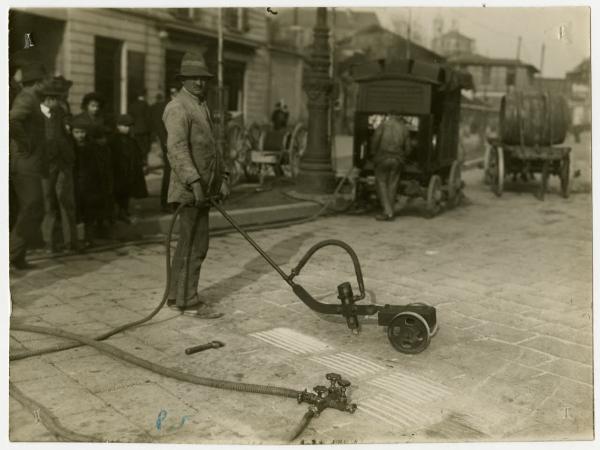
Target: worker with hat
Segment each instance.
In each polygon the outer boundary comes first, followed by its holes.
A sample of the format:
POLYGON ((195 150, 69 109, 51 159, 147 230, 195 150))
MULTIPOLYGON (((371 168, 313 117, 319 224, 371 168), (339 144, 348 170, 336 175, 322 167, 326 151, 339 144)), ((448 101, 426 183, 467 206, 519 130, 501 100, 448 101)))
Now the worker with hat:
POLYGON ((47 170, 42 181, 44 200, 44 217, 42 225, 42 230, 47 252, 54 254, 60 252, 63 246, 65 251, 74 252, 79 250, 76 219, 73 172, 75 161, 74 149, 65 129, 66 114, 58 102, 64 97, 66 85, 60 80, 52 78, 42 90, 41 95, 42 100, 40 107, 45 123, 45 138, 44 145, 46 157, 47 170), (59 220, 62 228, 62 242, 60 242, 61 232, 57 233, 59 220))
POLYGON ((187 52, 182 59, 180 72, 177 76, 182 85, 179 94, 168 103, 162 116, 167 132, 167 152, 172 170, 168 195, 168 202, 183 206, 180 217, 180 234, 172 265, 170 289, 167 302, 168 306, 182 310, 190 310, 200 318, 216 318, 222 316, 200 299, 197 292, 201 267, 207 253, 209 240, 209 197, 220 195, 224 198, 229 197, 228 176, 225 170, 223 159, 215 139, 213 122, 206 101, 207 83, 214 77, 209 71, 202 55, 187 52))
POLYGON ((14 190, 19 207, 18 213, 10 234, 10 261, 13 268, 19 270, 30 270, 33 266, 26 261, 26 251, 35 241, 38 234, 43 217, 43 202, 42 177, 46 169, 43 144, 45 139, 45 129, 44 118, 40 109, 40 97, 47 74, 44 66, 38 62, 31 62, 21 66, 21 81, 23 88, 15 98, 9 113, 9 178, 14 190))

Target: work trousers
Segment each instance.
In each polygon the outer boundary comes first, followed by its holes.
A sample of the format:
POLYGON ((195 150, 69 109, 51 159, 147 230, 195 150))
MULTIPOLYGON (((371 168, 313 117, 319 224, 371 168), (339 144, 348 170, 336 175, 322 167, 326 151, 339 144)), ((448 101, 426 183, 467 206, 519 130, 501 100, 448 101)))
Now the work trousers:
POLYGON ((161 146, 163 159, 163 172, 161 186, 161 196, 160 194, 161 207, 164 209, 168 208, 168 191, 170 180, 171 172, 171 168, 167 154, 167 148, 166 143, 160 142, 161 146))
POLYGON ((42 233, 47 247, 54 250, 57 246, 55 230, 59 215, 61 220, 63 240, 65 247, 73 249, 77 247, 78 238, 77 233, 73 173, 71 168, 62 168, 55 166, 50 168, 48 177, 43 179, 42 183, 44 199, 44 217, 42 225, 42 233))
POLYGON ((10 176, 19 207, 17 215, 10 234, 10 241, 9 245, 10 257, 11 262, 24 262, 27 249, 36 241, 39 231, 40 226, 44 216, 42 182, 42 175, 31 172, 25 173, 17 171, 11 172, 10 176))
POLYGON ((179 232, 179 238, 172 262, 170 287, 168 299, 176 299, 176 305, 182 307, 197 302, 197 292, 201 267, 207 253, 209 244, 209 208, 198 208, 191 206, 186 206, 181 209, 179 232))
POLYGON ((394 206, 396 201, 402 165, 401 159, 393 157, 384 157, 375 162, 375 174, 377 190, 383 212, 389 216, 393 216, 394 212, 394 206))

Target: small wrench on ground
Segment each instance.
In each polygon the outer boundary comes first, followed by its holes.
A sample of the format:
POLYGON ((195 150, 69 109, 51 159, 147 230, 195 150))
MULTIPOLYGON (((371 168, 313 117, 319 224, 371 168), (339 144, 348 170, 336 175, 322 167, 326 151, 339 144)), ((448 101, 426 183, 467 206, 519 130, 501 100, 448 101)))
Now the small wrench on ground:
POLYGON ((209 343, 191 347, 185 349, 185 355, 189 355, 209 349, 213 348, 216 349, 223 347, 225 344, 220 341, 211 341, 209 343))

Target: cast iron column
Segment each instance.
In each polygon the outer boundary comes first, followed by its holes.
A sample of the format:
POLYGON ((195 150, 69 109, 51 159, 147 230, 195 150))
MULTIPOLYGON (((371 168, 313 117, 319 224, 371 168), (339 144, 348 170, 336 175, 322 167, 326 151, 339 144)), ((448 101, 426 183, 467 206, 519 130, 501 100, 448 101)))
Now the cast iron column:
POLYGON ((300 164, 300 170, 297 189, 302 192, 319 193, 332 193, 335 181, 331 163, 331 149, 328 129, 329 119, 330 98, 332 91, 333 83, 329 73, 330 63, 329 29, 327 25, 327 8, 320 6, 317 10, 317 19, 314 31, 314 41, 310 64, 304 74, 304 89, 308 98, 308 127, 307 148, 300 164))

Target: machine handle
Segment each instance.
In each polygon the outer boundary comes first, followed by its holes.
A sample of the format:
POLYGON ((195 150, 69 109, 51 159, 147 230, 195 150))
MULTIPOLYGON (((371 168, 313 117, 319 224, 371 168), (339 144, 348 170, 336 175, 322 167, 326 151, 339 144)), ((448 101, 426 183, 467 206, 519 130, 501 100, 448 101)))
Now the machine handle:
POLYGON ((331 239, 319 242, 309 249, 307 252, 298 263, 295 268, 292 269, 289 279, 292 280, 295 276, 299 275, 302 269, 313 255, 322 248, 328 246, 335 246, 340 247, 346 251, 352 259, 354 267, 360 295, 356 296, 354 300, 361 300, 365 298, 365 292, 363 276, 359 260, 354 250, 346 243, 340 240, 331 239))

